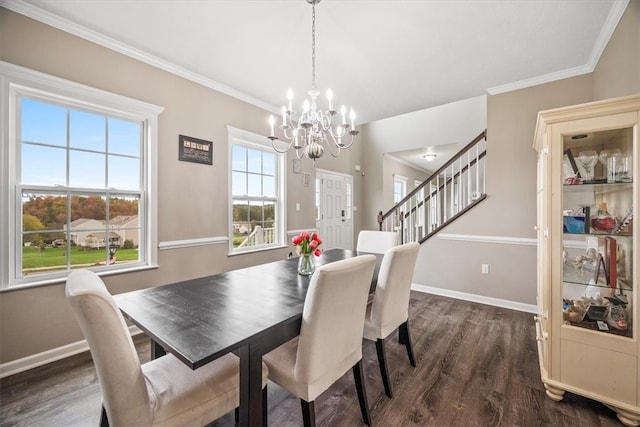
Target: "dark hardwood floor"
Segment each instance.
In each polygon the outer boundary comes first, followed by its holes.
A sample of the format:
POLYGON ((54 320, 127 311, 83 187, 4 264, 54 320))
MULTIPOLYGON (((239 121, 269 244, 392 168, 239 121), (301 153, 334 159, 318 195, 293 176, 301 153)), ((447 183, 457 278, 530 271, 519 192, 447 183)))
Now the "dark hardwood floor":
MULTIPOLYGON (((531 314, 427 294, 412 292, 410 319, 417 368, 410 367, 404 347, 397 344, 397 337, 386 346, 394 393, 393 400, 385 396, 378 367, 374 342, 365 341, 363 347, 365 361, 367 393, 374 426, 589 426, 620 426, 615 413, 602 404, 568 393, 560 404, 546 397, 539 375, 533 318, 531 314)), ((101 397, 94 368, 87 352, 76 356, 0 380, 0 426, 98 426, 101 397)), ((318 426, 363 426, 351 371, 315 401, 318 426)), ((269 383, 269 425, 281 427, 303 425, 299 401, 273 383, 269 383)), ((149 360, 149 340, 140 335, 134 339, 142 362, 149 360)), ((217 427, 234 425, 232 413, 212 424, 217 427)))

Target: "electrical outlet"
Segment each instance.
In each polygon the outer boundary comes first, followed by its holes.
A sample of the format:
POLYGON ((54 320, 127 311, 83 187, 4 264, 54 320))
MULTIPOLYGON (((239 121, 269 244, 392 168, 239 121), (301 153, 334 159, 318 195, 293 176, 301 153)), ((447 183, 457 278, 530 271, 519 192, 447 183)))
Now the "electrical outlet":
POLYGON ((481 270, 482 274, 489 274, 489 264, 482 264, 481 266, 481 270))

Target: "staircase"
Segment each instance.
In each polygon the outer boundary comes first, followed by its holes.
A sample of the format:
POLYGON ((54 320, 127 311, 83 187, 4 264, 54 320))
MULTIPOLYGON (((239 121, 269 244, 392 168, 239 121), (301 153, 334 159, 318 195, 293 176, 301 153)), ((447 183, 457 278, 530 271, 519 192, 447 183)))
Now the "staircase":
POLYGON ((393 207, 384 214, 381 210, 378 215, 379 230, 384 231, 395 231, 399 233, 401 244, 415 241, 422 243, 485 199, 486 129, 481 134, 464 147, 440 168, 393 207))

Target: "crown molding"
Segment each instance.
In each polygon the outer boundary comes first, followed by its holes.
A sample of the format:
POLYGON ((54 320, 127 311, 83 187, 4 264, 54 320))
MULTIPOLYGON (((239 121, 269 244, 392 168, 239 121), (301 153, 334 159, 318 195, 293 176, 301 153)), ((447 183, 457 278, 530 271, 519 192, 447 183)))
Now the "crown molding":
POLYGON ((274 113, 281 112, 277 107, 237 90, 172 63, 115 40, 64 18, 39 8, 22 0, 0 0, 0 6, 86 40, 145 63, 152 66, 196 83, 252 105, 274 113))
POLYGON ((434 172, 424 168, 420 167, 417 165, 409 162, 389 152, 385 152, 382 157, 386 157, 398 163, 403 164, 409 167, 427 174, 431 174, 434 172))
POLYGON ((593 72, 594 68, 589 65, 583 65, 560 71, 534 77, 486 89, 489 95, 495 95, 512 91, 526 88, 542 84, 577 76, 593 72))
POLYGON ((590 55, 588 65, 592 68, 592 72, 595 69, 599 60, 614 32, 628 5, 631 0, 616 0, 613 5, 598 37, 590 55))

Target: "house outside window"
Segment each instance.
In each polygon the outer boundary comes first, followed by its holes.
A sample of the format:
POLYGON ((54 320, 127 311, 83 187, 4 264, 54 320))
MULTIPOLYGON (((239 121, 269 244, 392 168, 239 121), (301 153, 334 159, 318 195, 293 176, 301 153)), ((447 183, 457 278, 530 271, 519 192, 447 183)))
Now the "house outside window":
POLYGON ((231 185, 230 216, 230 241, 229 250, 231 254, 285 246, 284 229, 285 220, 284 183, 284 156, 275 152, 268 143, 265 137, 228 126, 230 153, 230 181, 231 185))
POLYGON ((0 263, 3 267, 0 288, 58 282, 73 269, 88 268, 103 274, 152 267, 156 265, 155 156, 151 146, 155 146, 157 115, 162 111, 159 107, 104 92, 5 63, 0 63, 3 99, 2 118, 9 125, 3 133, 2 166, 6 172, 6 184, 0 188, 2 211, 8 213, 0 225, 0 233, 9 243, 10 250, 2 253, 0 263))

